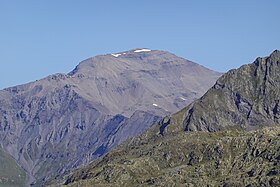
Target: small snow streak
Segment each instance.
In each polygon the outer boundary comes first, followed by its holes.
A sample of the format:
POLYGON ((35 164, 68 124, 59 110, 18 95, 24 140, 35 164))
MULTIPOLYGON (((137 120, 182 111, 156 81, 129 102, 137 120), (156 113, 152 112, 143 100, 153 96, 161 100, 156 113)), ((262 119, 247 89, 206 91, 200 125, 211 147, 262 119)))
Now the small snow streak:
POLYGON ((186 99, 182 97, 180 97, 181 99, 185 101, 186 99))
POLYGON ((112 56, 117 57, 121 55, 122 54, 111 54, 112 56))
POLYGON ((148 49, 141 49, 133 51, 136 53, 143 52, 150 52, 152 50, 148 49))
POLYGON ((158 107, 158 105, 156 104, 154 104, 152 105, 158 107))

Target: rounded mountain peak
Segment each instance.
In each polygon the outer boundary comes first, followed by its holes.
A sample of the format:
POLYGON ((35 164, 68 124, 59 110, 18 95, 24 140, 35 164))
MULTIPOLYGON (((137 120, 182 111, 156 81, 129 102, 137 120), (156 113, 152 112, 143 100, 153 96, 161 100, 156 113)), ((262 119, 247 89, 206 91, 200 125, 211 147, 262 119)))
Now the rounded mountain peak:
POLYGON ((110 68, 111 70, 130 69, 135 70, 150 68, 157 66, 167 65, 170 64, 176 65, 182 64, 186 64, 190 66, 197 65, 196 64, 166 51, 157 50, 153 50, 146 48, 138 48, 130 50, 116 53, 112 53, 103 55, 98 55, 85 60, 80 63, 73 71, 68 74, 72 76, 76 74, 80 74, 89 75, 96 71, 110 68))

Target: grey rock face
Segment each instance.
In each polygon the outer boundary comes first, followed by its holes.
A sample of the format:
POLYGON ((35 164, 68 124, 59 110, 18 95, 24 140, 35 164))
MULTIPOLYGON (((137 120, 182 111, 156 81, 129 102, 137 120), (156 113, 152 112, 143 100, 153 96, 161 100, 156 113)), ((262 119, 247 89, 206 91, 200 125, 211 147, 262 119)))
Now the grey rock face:
POLYGON ((25 170, 39 182, 68 170, 86 163, 102 155, 131 136, 136 135, 148 128, 162 117, 178 110, 201 95, 211 86, 221 74, 217 73, 167 52, 157 51, 136 52, 132 50, 116 55, 103 55, 94 57, 82 62, 69 74, 55 74, 38 81, 23 85, 9 88, 0 91, 0 111, 1 115, 0 124, 0 141, 2 148, 16 159, 25 170))

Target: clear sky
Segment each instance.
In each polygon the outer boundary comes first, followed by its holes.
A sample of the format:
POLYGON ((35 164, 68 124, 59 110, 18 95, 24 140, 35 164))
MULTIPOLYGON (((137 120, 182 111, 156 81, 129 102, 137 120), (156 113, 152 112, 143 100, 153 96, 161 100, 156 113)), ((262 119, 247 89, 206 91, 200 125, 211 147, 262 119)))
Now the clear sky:
POLYGON ((279 12, 280 0, 150 0, 54 0, 47 0, 43 1, 33 0, 0 0, 0 88, 29 82, 57 72, 66 73, 72 70, 80 61, 95 55, 124 51, 135 48, 144 47, 169 51, 177 55, 193 61, 217 71, 224 72, 230 69, 238 67, 243 64, 252 62, 258 56, 266 56, 276 49, 280 49, 280 16, 279 12))

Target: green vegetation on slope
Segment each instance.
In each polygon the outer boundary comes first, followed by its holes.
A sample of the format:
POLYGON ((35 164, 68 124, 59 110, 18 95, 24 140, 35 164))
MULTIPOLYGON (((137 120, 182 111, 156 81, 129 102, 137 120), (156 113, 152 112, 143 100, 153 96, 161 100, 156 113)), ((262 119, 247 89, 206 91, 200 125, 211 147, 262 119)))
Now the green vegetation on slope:
POLYGON ((3 187, 22 187, 27 185, 25 185, 26 181, 26 175, 22 168, 20 168, 14 159, 3 151, 3 150, 0 149, 0 186, 3 187))
POLYGON ((259 186, 262 184, 266 186, 280 186, 280 127, 274 127, 251 132, 231 131, 225 131, 209 133, 205 132, 181 132, 174 136, 169 135, 165 136, 159 136, 148 144, 144 143, 142 144, 137 140, 133 140, 125 145, 121 148, 111 152, 101 159, 84 168, 75 171, 64 178, 54 182, 55 186, 59 184, 66 184, 70 186, 146 186, 150 185, 163 186, 178 186, 180 185, 189 186, 259 186))

